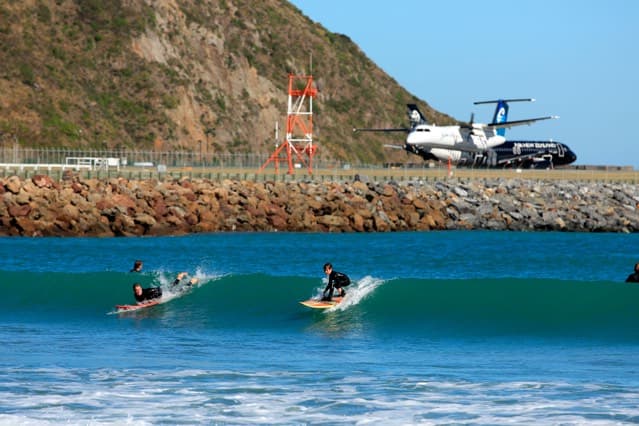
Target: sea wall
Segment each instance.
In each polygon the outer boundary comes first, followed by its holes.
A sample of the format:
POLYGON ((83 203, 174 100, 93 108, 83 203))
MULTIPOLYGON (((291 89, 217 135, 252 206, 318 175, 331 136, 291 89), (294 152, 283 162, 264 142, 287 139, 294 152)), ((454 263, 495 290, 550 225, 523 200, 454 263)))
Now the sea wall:
POLYGON ((172 180, 82 179, 69 172, 60 182, 43 174, 25 180, 15 176, 0 179, 0 235, 20 236, 114 236, 169 235, 204 232, 249 231, 364 232, 441 230, 460 229, 590 231, 599 232, 639 232, 639 191, 636 185, 616 183, 591 183, 506 179, 446 180, 430 182, 397 183, 347 182, 289 182, 217 181, 184 179, 172 180))

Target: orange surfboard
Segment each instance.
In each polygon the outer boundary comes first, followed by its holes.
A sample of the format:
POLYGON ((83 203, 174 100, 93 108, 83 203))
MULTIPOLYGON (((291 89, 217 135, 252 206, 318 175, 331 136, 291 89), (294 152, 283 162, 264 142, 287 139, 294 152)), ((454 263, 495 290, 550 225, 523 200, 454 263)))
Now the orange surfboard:
POLYGON ((311 299, 299 302, 304 306, 315 309, 325 309, 330 308, 335 306, 341 302, 343 298, 341 297, 335 297, 330 301, 323 301, 315 299, 311 299))
POLYGON ((118 313, 119 312, 127 312, 134 311, 140 309, 145 308, 156 305, 160 303, 159 300, 153 300, 148 302, 132 305, 116 305, 115 307, 118 313))

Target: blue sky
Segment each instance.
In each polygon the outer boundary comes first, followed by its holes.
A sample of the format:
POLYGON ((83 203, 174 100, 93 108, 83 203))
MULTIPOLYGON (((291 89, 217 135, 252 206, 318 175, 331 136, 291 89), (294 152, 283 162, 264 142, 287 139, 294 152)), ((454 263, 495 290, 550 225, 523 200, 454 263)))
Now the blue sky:
MULTIPOLYGON (((395 0, 290 0, 307 16, 332 31, 349 36, 365 54, 406 89, 435 108, 467 122, 474 111, 476 122, 490 122, 494 108, 490 105, 474 106, 473 101, 503 98, 533 97, 537 102, 511 104, 509 120, 559 114, 560 119, 509 129, 506 136, 513 139, 558 140, 570 146, 578 155, 576 164, 630 165, 639 169, 639 129, 633 128, 639 121, 639 1, 630 0, 584 1, 566 0, 526 0, 491 2, 452 0, 395 0)), ((314 56, 316 63, 322 59, 314 56)))

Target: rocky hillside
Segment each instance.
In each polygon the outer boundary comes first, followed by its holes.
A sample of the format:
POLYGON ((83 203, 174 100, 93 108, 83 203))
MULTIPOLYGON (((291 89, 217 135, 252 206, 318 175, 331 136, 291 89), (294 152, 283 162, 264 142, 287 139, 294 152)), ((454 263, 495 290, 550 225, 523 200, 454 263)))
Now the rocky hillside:
POLYGON ((166 150, 180 149, 197 150, 203 144, 208 153, 245 152, 269 153, 273 150, 275 122, 285 126, 288 74, 309 74, 312 55, 312 70, 319 92, 314 103, 315 136, 321 157, 366 162, 388 161, 395 154, 384 151, 382 143, 401 141, 401 137, 376 134, 353 135, 352 127, 406 125, 405 102, 417 102, 430 120, 442 124, 455 121, 418 100, 377 67, 347 36, 332 33, 303 15, 297 8, 284 0, 8 0, 0 3, 0 145, 16 142, 23 146, 42 147, 128 148, 166 150))

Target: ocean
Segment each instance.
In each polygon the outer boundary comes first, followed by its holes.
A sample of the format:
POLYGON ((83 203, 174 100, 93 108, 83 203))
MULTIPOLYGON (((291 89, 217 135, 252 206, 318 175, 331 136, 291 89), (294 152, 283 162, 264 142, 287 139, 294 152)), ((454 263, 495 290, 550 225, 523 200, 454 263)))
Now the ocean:
POLYGON ((623 283, 639 258, 639 234, 609 234, 446 231, 440 232, 359 234, 241 233, 142 238, 0 238, 0 425, 303 424, 486 424, 639 424, 639 284, 623 283), (326 261, 352 278, 344 303, 327 311, 310 310, 297 302, 319 295, 324 286, 322 266, 326 261), (133 302, 132 283, 165 287, 163 304, 119 315, 113 306, 133 302), (169 284, 180 270, 199 278, 199 284, 185 294, 171 294, 169 284), (137 258, 145 262, 141 274, 128 272, 137 258))

